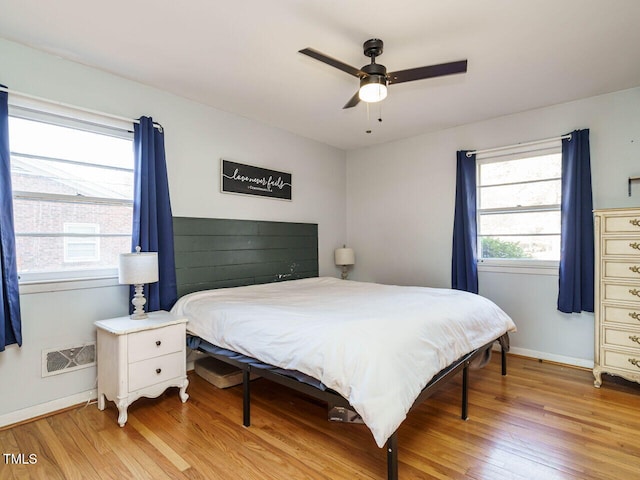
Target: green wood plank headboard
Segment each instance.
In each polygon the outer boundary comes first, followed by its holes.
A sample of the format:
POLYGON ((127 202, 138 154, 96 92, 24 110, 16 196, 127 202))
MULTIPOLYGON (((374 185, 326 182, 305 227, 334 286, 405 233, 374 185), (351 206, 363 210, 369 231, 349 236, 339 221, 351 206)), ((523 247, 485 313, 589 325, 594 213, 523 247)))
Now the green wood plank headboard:
POLYGON ((173 217, 176 272, 179 297, 191 292, 208 289, 266 283, 283 280, 318 277, 318 224, 203 218, 173 217))

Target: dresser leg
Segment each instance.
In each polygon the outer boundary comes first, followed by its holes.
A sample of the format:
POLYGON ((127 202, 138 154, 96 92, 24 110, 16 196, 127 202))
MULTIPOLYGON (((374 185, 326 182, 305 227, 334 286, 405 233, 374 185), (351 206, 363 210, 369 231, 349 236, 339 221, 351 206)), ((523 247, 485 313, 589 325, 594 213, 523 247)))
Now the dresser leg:
POLYGON ((100 393, 98 393, 97 404, 99 410, 104 410, 105 408, 105 398, 104 394, 100 393))
POLYGON ((188 400, 189 396, 190 395, 186 393, 187 386, 188 388, 189 383, 188 379, 185 378, 183 384, 180 388, 179 395, 182 402, 184 403, 188 400))
POLYGON ((602 383, 602 372, 600 368, 598 367, 594 367, 593 371, 594 379, 595 377, 594 383, 594 387, 599 388, 601 387, 602 383))
POLYGON ((126 423, 128 418, 127 408, 128 410, 128 405, 125 400, 119 400, 117 403, 117 407, 119 412, 118 421, 119 426, 123 428, 126 423))

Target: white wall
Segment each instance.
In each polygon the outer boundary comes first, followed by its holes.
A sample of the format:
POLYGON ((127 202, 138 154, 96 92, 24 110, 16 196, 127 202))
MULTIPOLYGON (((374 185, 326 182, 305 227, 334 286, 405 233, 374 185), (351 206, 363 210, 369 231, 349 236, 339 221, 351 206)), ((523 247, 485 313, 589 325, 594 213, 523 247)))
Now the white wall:
MULTIPOLYGON (((166 150, 173 215, 306 222, 319 223, 319 266, 321 275, 338 275, 333 260, 333 249, 346 241, 345 212, 345 153, 340 150, 169 94, 10 42, 0 39, 0 82, 17 91, 130 118, 148 115, 164 125, 166 150), (221 194, 219 183, 221 157, 292 173, 293 202, 221 194)), ((90 397, 95 384, 95 367, 41 379, 41 349, 74 345, 95 339, 94 321, 126 313, 128 304, 126 287, 116 286, 59 292, 21 294, 24 347, 9 346, 0 356, 0 426, 90 397)))
MULTIPOLYGON (((576 129, 589 128, 594 196, 594 208, 640 206, 640 185, 634 186, 632 198, 627 196, 627 177, 640 175, 640 89, 636 88, 432 133, 374 147, 347 152, 347 222, 348 242, 356 251, 356 265, 350 277, 357 280, 442 287, 450 287, 451 251, 455 192, 455 151, 463 149, 481 149, 558 136, 576 129)), ((513 317, 520 331, 512 336, 514 351, 541 358, 588 366, 593 364, 593 315, 588 313, 568 315, 556 311, 558 276, 546 276, 480 272, 480 293, 492 299, 513 317)))

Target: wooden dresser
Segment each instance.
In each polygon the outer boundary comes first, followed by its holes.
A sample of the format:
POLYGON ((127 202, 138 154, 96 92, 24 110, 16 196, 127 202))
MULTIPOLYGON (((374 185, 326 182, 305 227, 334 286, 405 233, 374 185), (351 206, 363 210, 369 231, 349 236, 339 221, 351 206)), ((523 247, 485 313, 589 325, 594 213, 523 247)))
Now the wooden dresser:
POLYGON ((640 207, 631 209, 611 209, 594 211, 595 239, 595 324, 594 386, 599 388, 602 383, 602 373, 616 375, 632 381, 640 382, 640 207))

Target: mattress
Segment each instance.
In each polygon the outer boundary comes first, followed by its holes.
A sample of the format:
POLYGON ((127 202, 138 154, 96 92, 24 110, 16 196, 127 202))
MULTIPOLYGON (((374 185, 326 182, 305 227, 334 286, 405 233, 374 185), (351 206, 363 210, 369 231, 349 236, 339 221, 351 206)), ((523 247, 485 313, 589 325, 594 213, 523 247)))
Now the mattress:
POLYGON ((440 371, 461 357, 509 332, 515 331, 515 324, 507 314, 491 301, 481 296, 456 290, 385 285, 321 277, 275 283, 203 291, 190 294, 180 298, 171 311, 188 319, 187 332, 218 346, 287 370, 297 370, 318 380, 347 399, 371 431, 378 446, 382 447, 400 425, 423 388, 440 371))

